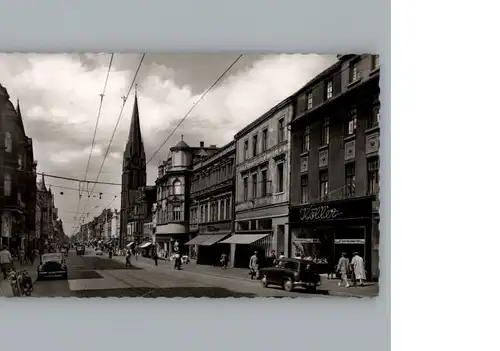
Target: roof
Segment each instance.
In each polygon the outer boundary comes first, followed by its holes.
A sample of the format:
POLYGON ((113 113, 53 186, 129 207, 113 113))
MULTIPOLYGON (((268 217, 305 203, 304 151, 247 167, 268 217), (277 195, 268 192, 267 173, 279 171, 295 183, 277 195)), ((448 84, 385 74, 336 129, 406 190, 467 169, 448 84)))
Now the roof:
POLYGON ((190 149, 190 147, 185 141, 181 139, 175 146, 171 147, 170 151, 179 150, 186 150, 190 149))

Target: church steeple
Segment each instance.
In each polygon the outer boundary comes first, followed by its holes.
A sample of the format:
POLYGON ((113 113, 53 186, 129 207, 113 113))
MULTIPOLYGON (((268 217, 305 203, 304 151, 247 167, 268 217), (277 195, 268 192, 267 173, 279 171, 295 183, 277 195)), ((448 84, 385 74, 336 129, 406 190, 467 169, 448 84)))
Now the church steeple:
POLYGON ((137 166, 135 167, 142 167, 143 164, 145 164, 145 152, 142 137, 140 125, 139 111, 138 107, 137 92, 134 98, 134 103, 131 121, 128 138, 125 149, 124 156, 124 169, 131 162, 137 166))
POLYGON ((23 131, 24 133, 24 125, 22 117, 22 113, 21 112, 19 98, 17 98, 16 112, 18 120, 23 131))

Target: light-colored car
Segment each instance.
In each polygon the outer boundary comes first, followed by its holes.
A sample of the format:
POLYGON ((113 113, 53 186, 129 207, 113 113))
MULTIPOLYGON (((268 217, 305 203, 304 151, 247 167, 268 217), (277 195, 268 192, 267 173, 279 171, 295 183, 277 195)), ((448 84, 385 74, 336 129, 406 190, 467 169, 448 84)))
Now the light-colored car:
POLYGON ((95 252, 95 254, 99 256, 103 255, 103 251, 99 249, 98 248, 95 252))

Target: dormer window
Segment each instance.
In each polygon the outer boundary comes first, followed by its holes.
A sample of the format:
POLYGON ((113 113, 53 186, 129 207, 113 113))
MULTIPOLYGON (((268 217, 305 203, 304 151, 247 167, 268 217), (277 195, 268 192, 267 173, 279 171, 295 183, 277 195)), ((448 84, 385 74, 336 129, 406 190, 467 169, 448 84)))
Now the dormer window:
POLYGON ((5 151, 9 153, 12 152, 12 136, 10 132, 5 132, 4 143, 5 151))

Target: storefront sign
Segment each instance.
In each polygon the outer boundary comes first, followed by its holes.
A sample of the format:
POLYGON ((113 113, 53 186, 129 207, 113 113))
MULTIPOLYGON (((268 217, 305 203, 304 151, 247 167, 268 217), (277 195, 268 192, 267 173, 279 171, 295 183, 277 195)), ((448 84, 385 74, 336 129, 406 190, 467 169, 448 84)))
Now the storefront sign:
POLYGON ((342 200, 320 203, 309 205, 294 206, 290 207, 289 216, 291 223, 303 222, 332 221, 339 219, 372 218, 372 207, 373 197, 365 197, 363 198, 342 200))
POLYGON ((300 221, 323 220, 332 220, 342 216, 342 212, 340 212, 337 208, 324 205, 318 205, 316 206, 311 206, 300 209, 300 221))
POLYGON ((319 239, 315 238, 298 238, 293 240, 293 242, 297 244, 320 244, 321 242, 319 239))
POLYGON ((363 244, 365 243, 365 239, 335 239, 335 244, 363 244))

